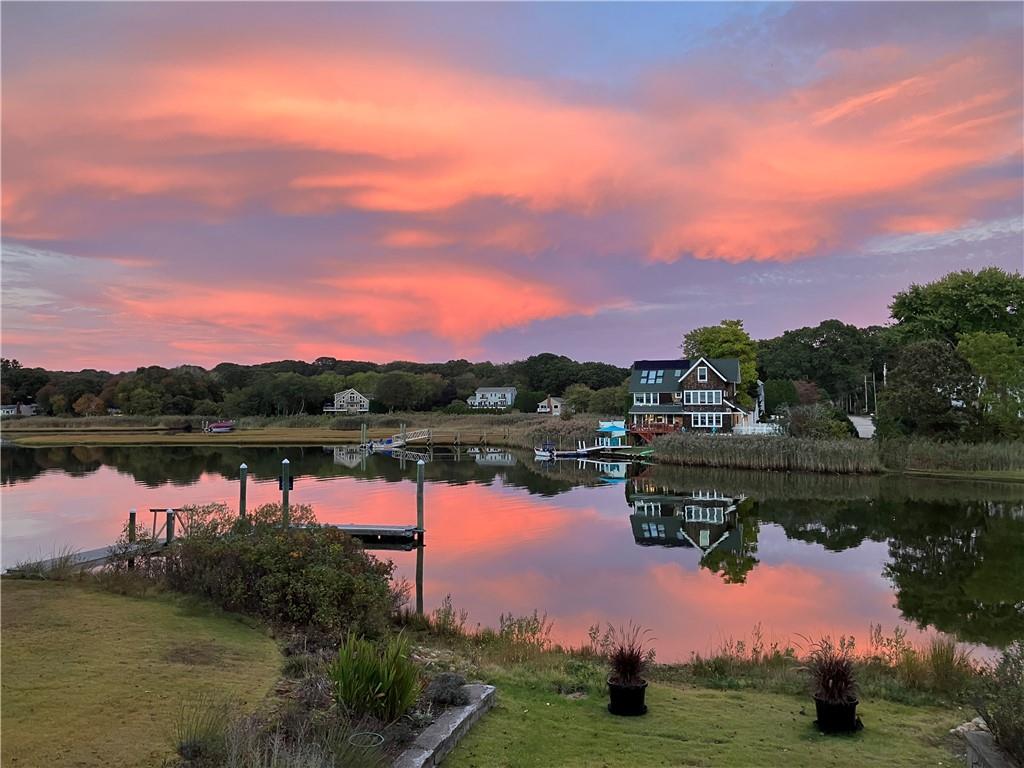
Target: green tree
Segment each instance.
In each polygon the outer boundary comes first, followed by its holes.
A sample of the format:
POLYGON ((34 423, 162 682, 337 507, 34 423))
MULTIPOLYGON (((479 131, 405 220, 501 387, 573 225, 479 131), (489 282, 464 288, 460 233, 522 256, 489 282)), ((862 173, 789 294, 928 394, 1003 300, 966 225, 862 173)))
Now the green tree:
POLYGON ((988 437, 1016 438, 1024 435, 1024 348, 1005 333, 976 332, 963 335, 957 346, 957 352, 968 362, 978 379, 978 406, 988 437))
POLYGON ((939 280, 925 285, 914 284, 907 290, 895 295, 890 306, 891 315, 897 323, 896 327, 908 340, 937 339, 954 346, 962 335, 978 332, 1005 333, 1019 344, 1024 346, 1024 278, 1018 273, 1010 273, 996 267, 988 267, 976 273, 969 270, 951 273, 939 280))
POLYGON ((523 413, 535 413, 538 405, 542 401, 546 399, 547 394, 539 390, 518 390, 513 407, 523 413))
POLYGON ((565 402, 570 412, 579 413, 587 412, 591 410, 591 401, 594 394, 593 390, 584 384, 572 384, 566 388, 564 394, 565 402))
POLYGON ((976 390, 976 384, 969 364, 945 342, 930 340, 910 344, 902 349, 890 376, 888 386, 880 393, 877 417, 879 436, 917 435, 931 437, 957 437, 968 423, 970 414, 966 405, 976 390))
POLYGON ((879 380, 890 345, 885 330, 875 327, 864 330, 831 318, 815 326, 786 331, 779 337, 763 341, 759 344, 758 365, 765 379, 811 380, 825 390, 834 401, 842 401, 858 410, 866 409, 863 401, 864 377, 874 372, 879 380))
POLYGON ((756 389, 757 375, 757 345, 744 329, 742 320, 723 320, 719 325, 696 328, 685 334, 681 347, 688 359, 693 360, 702 356, 708 358, 738 358, 740 362, 741 383, 737 398, 740 405, 748 408, 753 406, 752 395, 756 389))
POLYGON ((793 381, 788 379, 770 379, 764 382, 765 408, 768 414, 777 414, 780 406, 794 406, 800 403, 793 381))
POLYGON ((590 410, 595 413, 620 417, 627 413, 631 401, 627 384, 623 383, 616 386, 602 388, 593 392, 590 401, 590 410))

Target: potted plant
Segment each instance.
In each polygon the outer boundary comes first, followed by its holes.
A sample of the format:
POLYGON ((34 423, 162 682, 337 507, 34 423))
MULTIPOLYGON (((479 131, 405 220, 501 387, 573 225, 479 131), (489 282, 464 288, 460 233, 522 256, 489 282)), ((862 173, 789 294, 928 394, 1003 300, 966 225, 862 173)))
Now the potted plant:
POLYGON ((812 645, 806 667, 811 676, 812 692, 815 702, 818 728, 825 733, 853 732, 863 727, 855 712, 858 702, 856 680, 851 652, 845 645, 836 646, 827 637, 812 645))
POLYGON ((627 630, 620 629, 615 632, 609 644, 608 657, 610 672, 608 679, 610 701, 608 708, 610 713, 622 716, 638 716, 647 713, 645 701, 647 682, 643 676, 654 655, 654 650, 645 647, 649 630, 630 624, 627 630))

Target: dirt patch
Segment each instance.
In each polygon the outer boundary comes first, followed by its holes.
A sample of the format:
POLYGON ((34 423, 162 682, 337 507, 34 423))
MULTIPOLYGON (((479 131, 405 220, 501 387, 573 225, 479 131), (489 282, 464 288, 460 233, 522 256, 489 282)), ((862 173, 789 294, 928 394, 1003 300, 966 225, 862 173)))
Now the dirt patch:
POLYGON ((164 657, 166 661, 194 666, 212 665, 220 661, 224 657, 225 649, 211 641, 195 641, 173 646, 166 652, 164 657))

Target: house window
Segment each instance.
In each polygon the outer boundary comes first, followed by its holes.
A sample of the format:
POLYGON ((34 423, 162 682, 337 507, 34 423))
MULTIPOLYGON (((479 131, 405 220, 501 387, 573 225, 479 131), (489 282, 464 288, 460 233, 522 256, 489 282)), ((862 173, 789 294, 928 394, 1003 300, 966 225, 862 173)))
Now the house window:
POLYGON ((665 535, 665 528, 663 524, 649 523, 642 523, 641 529, 645 538, 663 538, 665 535))
POLYGON ((689 406, 721 406, 722 402, 722 391, 719 389, 687 389, 683 394, 683 402, 689 406))
POLYGON ((697 378, 698 382, 706 382, 708 379, 708 369, 704 366, 700 366, 697 370, 697 378))
POLYGON ((693 413, 691 416, 691 425, 694 427, 721 427, 723 414, 719 413, 693 413))
POLYGON ((643 384, 659 384, 663 382, 664 374, 664 370, 641 370, 640 383, 643 384))
POLYGON ((691 405, 720 405, 722 402, 722 392, 719 390, 686 390, 684 393, 684 404, 691 405))
POLYGON ((658 404, 658 393, 650 392, 643 392, 641 393, 634 393, 634 405, 654 405, 658 404))

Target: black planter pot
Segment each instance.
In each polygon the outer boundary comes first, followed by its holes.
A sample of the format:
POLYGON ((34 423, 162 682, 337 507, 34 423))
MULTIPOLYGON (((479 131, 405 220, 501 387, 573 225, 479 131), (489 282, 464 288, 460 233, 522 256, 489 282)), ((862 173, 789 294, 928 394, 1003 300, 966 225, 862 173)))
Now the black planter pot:
POLYGON ((608 709, 610 713, 621 716, 638 716, 646 713, 645 696, 648 683, 644 681, 639 685, 624 685, 613 682, 609 677, 608 684, 610 699, 608 709))
POLYGON ((863 727, 856 715, 856 709, 858 702, 855 698, 852 702, 832 703, 815 697, 817 720, 817 727, 824 733, 843 733, 856 731, 863 727))

